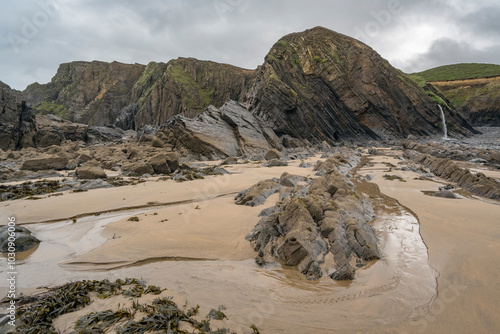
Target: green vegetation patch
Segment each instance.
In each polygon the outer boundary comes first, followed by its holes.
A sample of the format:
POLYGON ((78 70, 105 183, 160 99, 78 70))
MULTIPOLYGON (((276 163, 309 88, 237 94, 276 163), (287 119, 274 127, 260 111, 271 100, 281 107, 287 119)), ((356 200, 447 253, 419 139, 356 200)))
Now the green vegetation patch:
POLYGON ((36 105, 35 108, 37 114, 52 114, 64 119, 69 120, 70 116, 70 113, 68 109, 64 106, 53 102, 49 102, 43 101, 36 105))
POLYGON ((183 94, 182 101, 185 107, 189 109, 193 109, 201 112, 212 103, 211 97, 214 91, 213 86, 209 89, 204 88, 189 75, 184 69, 182 65, 175 63, 173 63, 168 66, 168 71, 171 75, 174 80, 185 92, 185 94, 183 94))
POLYGON ((470 63, 460 63, 462 64, 445 65, 414 74, 422 77, 426 80, 431 82, 434 81, 441 81, 458 80, 482 78, 500 76, 500 65, 492 64, 470 63))

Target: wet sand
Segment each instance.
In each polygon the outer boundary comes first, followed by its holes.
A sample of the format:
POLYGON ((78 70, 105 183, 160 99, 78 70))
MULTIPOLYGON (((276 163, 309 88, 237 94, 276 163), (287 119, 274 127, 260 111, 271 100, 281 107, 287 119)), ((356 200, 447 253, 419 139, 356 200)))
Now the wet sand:
MULTIPOLYGON (((500 321, 498 314, 500 295, 500 263, 496 257, 500 252, 500 206, 498 202, 486 201, 471 198, 449 199, 427 196, 420 190, 430 190, 437 191, 442 184, 429 181, 414 180, 420 175, 410 172, 392 171, 388 173, 383 162, 397 164, 400 160, 384 156, 373 157, 374 167, 363 168, 361 173, 371 173, 383 193, 398 200, 401 204, 409 208, 418 216, 421 234, 428 248, 429 262, 439 273, 437 296, 427 309, 422 310, 422 315, 414 320, 383 327, 398 332, 405 330, 410 333, 500 333, 500 321), (384 180, 383 174, 400 175, 406 182, 384 180)), ((396 154, 387 150, 386 154, 396 154)), ((497 171, 493 176, 499 177, 497 171)))
MULTIPOLYGON (((153 181, 134 186, 95 190, 32 201, 20 200, 1 203, 1 219, 15 213, 18 222, 37 222, 68 218, 88 213, 151 205, 137 210, 106 213, 53 223, 32 224, 28 225, 44 242, 20 265, 19 288, 29 292, 38 286, 61 284, 72 280, 135 277, 145 278, 149 283, 169 288, 172 294, 186 298, 186 305, 200 305, 203 313, 221 304, 226 305, 229 319, 225 325, 240 333, 250 333, 249 325, 255 323, 263 333, 365 333, 446 333, 497 332, 500 326, 495 317, 499 299, 499 266, 494 257, 500 250, 498 221, 500 206, 475 199, 450 200, 427 196, 420 190, 437 190, 439 183, 413 180, 415 173, 395 171, 388 173, 400 175, 408 182, 383 180, 387 166, 380 162, 400 162, 390 157, 376 156, 373 167, 362 167, 358 175, 372 174, 381 191, 398 201, 378 195, 376 187, 364 182, 357 183, 361 192, 375 201, 378 217, 372 222, 379 236, 384 257, 358 270, 356 280, 352 282, 336 282, 327 277, 309 282, 293 268, 270 267, 261 269, 253 262, 254 252, 244 238, 257 222, 259 211, 273 204, 277 196, 270 197, 264 205, 253 208, 234 205, 234 194, 263 179, 279 176, 285 171, 306 176, 314 175, 312 169, 297 168, 298 162, 288 167, 262 168, 255 165, 236 165, 227 169, 235 174, 182 183, 153 181), (139 222, 127 221, 131 216, 139 217, 139 222)), ((65 332, 68 323, 78 318, 74 313, 58 320, 58 328, 65 332)), ((7 285, 0 283, 0 293, 7 285)))

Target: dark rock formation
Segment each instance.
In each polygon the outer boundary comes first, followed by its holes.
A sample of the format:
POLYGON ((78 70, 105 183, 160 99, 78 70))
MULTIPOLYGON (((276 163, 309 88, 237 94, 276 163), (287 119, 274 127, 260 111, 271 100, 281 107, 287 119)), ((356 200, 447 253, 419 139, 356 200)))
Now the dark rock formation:
MULTIPOLYGON (((405 151, 404 156, 405 158, 410 159, 428 168, 434 174, 448 181, 453 182, 464 188, 474 194, 486 197, 492 199, 500 199, 500 183, 494 179, 486 176, 481 173, 473 174, 467 169, 461 167, 450 159, 446 159, 435 157, 431 155, 423 153, 421 154, 415 151, 405 151)), ((405 147, 416 147, 419 145, 410 141, 404 144, 405 147)))
POLYGON ((138 64, 130 65, 116 62, 108 63, 96 61, 90 62, 79 62, 61 64, 56 74, 50 83, 42 85, 35 83, 27 87, 22 96, 38 113, 54 113, 58 116, 71 121, 91 125, 106 125, 114 123, 120 111, 129 104, 130 97, 132 89, 139 79, 146 66, 138 64))
POLYGON ((281 147, 279 139, 266 124, 254 116, 238 102, 229 101, 219 109, 211 106, 203 113, 193 119, 178 115, 172 118, 162 130, 165 143, 172 145, 174 149, 200 159, 217 159, 246 154, 262 154, 274 147, 281 147))
POLYGON ((2 82, 0 82, 0 149, 6 150, 9 149, 13 150, 18 149, 24 146, 33 146, 32 141, 33 143, 32 133, 34 129, 32 111, 23 101, 21 103, 20 92, 14 90, 2 82))
POLYGON ((236 198, 238 204, 251 205, 261 203, 270 193, 280 191, 280 200, 274 207, 261 212, 263 217, 247 237, 257 254, 256 261, 260 266, 280 260, 286 265, 295 266, 309 279, 316 279, 333 269, 331 276, 335 280, 355 279, 355 264, 377 259, 381 256, 375 231, 368 223, 372 216, 371 206, 357 196, 348 180, 337 171, 342 162, 336 158, 330 158, 325 162, 317 165, 317 169, 322 169, 324 174, 308 184, 303 184, 304 178, 284 173, 280 179, 262 181, 249 189, 240 193, 236 198), (335 268, 326 268, 324 262, 328 251, 332 253, 335 264, 335 268))
POLYGON ((134 119, 136 129, 147 124, 161 125, 173 116, 179 114, 188 117, 194 117, 201 113, 210 105, 220 107, 228 100, 243 101, 246 93, 251 84, 251 80, 255 71, 248 70, 225 64, 221 64, 209 61, 202 61, 191 58, 179 58, 170 61, 166 64, 160 63, 150 63, 133 89, 131 103, 137 103, 137 112, 134 119))
POLYGON ((21 252, 26 251, 34 247, 40 243, 40 240, 33 236, 31 232, 27 228, 20 226, 8 227, 10 226, 4 226, 0 228, 0 251, 4 253, 8 253, 21 252), (12 248, 10 244, 9 237, 13 237, 15 240, 12 248), (14 251, 11 250, 14 249, 14 251))
MULTIPOLYGON (((264 65, 260 67, 248 96, 249 109, 256 115, 269 122, 271 126, 278 136, 287 135, 300 139, 306 139, 314 143, 324 140, 336 141, 348 138, 382 138, 386 136, 405 137, 410 134, 419 135, 441 134, 439 113, 434 102, 401 72, 395 69, 371 48, 356 40, 321 27, 317 27, 306 31, 285 36, 274 45, 266 57, 264 65)), ((454 115, 449 120, 454 126, 453 130, 457 133, 469 133, 462 127, 468 124, 458 116, 454 115)))

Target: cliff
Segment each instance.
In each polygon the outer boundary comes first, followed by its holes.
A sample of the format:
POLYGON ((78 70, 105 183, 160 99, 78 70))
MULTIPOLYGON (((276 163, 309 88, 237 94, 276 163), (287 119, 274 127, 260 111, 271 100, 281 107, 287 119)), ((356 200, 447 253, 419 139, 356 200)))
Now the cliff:
POLYGON ((352 38, 321 27, 283 36, 271 49, 265 58, 264 64, 255 70, 247 70, 230 65, 182 57, 165 63, 152 62, 147 65, 97 62, 74 62, 61 65, 49 84, 31 84, 23 93, 11 91, 6 99, 9 119, 42 114, 53 114, 71 122, 94 126, 114 125, 122 129, 138 129, 146 125, 162 125, 175 115, 195 118, 211 105, 219 108, 230 99, 239 102, 258 118, 265 121, 280 138, 285 135, 310 143, 365 139, 404 138, 410 135, 426 136, 442 134, 440 114, 436 104, 443 106, 450 135, 465 135, 474 131, 440 92, 430 85, 421 85, 411 77, 394 68, 370 47, 352 38), (27 103, 21 108, 23 99, 27 103))
MULTIPOLYGON (((403 73, 395 69, 384 59, 368 46, 354 39, 321 27, 317 27, 300 33, 293 33, 282 38, 274 45, 266 57, 264 65, 260 68, 249 95, 249 108, 257 115, 271 123, 278 135, 286 134, 299 138, 315 141, 326 139, 335 140, 350 138, 364 138, 405 137, 410 134, 427 136, 442 132, 439 126, 439 113, 435 103, 414 83, 403 73)), ((452 110, 447 109, 448 122, 452 123, 457 133, 466 133, 467 123, 452 110)))
POLYGON ((473 126, 495 126, 500 127, 500 76, 495 77, 447 81, 438 81, 429 83, 438 88, 453 104, 456 108, 458 112, 462 114, 473 126))

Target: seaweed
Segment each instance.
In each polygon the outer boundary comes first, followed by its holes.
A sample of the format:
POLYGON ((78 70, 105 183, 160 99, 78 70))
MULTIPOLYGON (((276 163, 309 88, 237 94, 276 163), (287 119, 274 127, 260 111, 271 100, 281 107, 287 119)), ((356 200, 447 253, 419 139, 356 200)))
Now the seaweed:
MULTIPOLYGON (((171 297, 157 298, 150 304, 140 304, 136 298, 144 294, 160 295, 165 290, 153 285, 146 285, 145 281, 132 278, 127 278, 123 280, 119 279, 114 282, 108 280, 96 281, 79 281, 52 288, 45 292, 32 296, 22 296, 17 299, 18 311, 16 333, 31 334, 45 333, 49 334, 58 333, 52 324, 54 319, 62 315, 80 310, 92 302, 90 293, 97 293, 99 298, 107 298, 117 295, 123 295, 133 298, 132 305, 128 308, 118 305, 118 310, 107 310, 85 314, 74 323, 74 331, 70 334, 94 334, 105 333, 112 330, 119 334, 148 333, 187 333, 212 334, 230 334, 234 332, 226 328, 211 329, 211 320, 223 320, 228 318, 222 311, 226 309, 223 305, 211 310, 204 320, 200 321, 192 317, 198 315, 200 307, 198 305, 185 312, 178 307, 171 297), (141 319, 135 321, 137 314, 144 315, 141 319)), ((251 328, 254 334, 260 333, 253 324, 251 328)), ((10 300, 2 300, 2 304, 10 303, 10 300)))
POLYGON ((390 175, 387 174, 383 175, 384 179, 389 180, 398 180, 402 182, 406 182, 407 181, 402 178, 402 177, 395 175, 390 175))
POLYGON ((20 184, 12 185, 0 185, 0 202, 2 201, 13 200, 28 197, 27 199, 41 199, 35 195, 39 195, 51 193, 58 191, 62 186, 60 182, 56 180, 47 180, 43 179, 35 182, 29 181, 24 182, 20 184))

